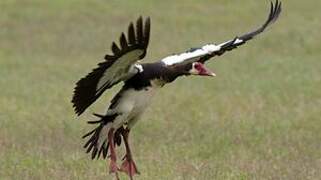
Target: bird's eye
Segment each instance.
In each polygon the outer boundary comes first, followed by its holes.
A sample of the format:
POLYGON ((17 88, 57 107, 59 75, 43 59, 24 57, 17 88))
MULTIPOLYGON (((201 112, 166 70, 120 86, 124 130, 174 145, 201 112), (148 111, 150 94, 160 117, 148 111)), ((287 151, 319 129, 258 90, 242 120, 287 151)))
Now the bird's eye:
POLYGON ((197 62, 195 65, 194 63, 194 68, 197 69, 201 68, 200 67, 200 66, 197 62))

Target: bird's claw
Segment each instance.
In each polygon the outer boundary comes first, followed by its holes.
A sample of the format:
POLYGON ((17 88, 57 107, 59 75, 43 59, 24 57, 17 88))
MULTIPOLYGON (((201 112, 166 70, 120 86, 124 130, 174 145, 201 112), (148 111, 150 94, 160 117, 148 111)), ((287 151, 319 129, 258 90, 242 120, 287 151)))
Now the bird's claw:
POLYGON ((137 174, 141 174, 140 173, 138 170, 134 161, 129 159, 125 159, 120 168, 120 171, 124 172, 132 179, 133 176, 137 174))
POLYGON ((110 174, 113 173, 117 173, 120 169, 118 167, 116 162, 115 161, 111 161, 110 164, 109 168, 109 172, 110 174))

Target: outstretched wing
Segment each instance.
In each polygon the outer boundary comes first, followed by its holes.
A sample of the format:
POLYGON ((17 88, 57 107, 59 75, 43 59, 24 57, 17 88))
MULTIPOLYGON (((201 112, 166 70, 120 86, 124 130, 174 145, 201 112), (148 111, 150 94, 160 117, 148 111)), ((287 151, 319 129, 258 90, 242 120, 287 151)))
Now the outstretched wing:
POLYGON ((162 58, 162 62, 169 66, 177 64, 185 64, 198 61, 203 63, 213 57, 218 55, 219 56, 223 54, 228 51, 230 51, 245 43, 264 31, 268 26, 277 20, 281 12, 281 4, 282 3, 277 0, 276 1, 274 5, 271 1, 271 7, 269 15, 265 23, 259 28, 254 31, 245 34, 241 36, 235 38, 231 40, 225 42, 218 45, 212 44, 208 44, 199 48, 193 48, 186 52, 181 54, 177 55, 170 56, 163 59, 162 58))
POLYGON ((98 99, 105 90, 110 88, 114 85, 120 82, 128 79, 137 73, 142 70, 140 64, 135 64, 139 60, 145 57, 149 41, 150 33, 150 20, 149 16, 143 23, 143 18, 140 16, 136 23, 136 28, 134 28, 134 24, 130 23, 128 30, 127 39, 124 33, 121 34, 120 39, 120 46, 119 48, 115 42, 112 43, 111 49, 114 55, 105 55, 105 61, 98 64, 98 67, 94 69, 86 76, 78 81, 74 90, 74 94, 72 100, 73 106, 76 114, 80 115, 95 101, 98 99))

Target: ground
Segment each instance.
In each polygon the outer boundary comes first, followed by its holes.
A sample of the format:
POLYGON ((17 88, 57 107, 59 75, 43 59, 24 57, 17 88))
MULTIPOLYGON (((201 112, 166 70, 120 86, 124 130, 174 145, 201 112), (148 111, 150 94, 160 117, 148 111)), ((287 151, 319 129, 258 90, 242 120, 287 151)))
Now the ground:
MULTIPOLYGON (((213 59, 209 64, 210 68, 215 70, 217 77, 213 78, 190 77, 182 78, 160 90, 153 104, 134 128, 131 135, 132 149, 141 174, 137 179, 309 179, 319 179, 321 175, 321 109, 321 74, 320 13, 321 1, 283 0, 283 12, 278 22, 259 37, 242 47, 221 57, 213 59)), ((179 52, 211 42, 222 42, 254 28, 265 20, 268 12, 268 1, 245 0, 241 1, 228 1, 224 0, 212 1, 158 1, 92 0, 51 1, 35 0, 1 0, 0 7, 0 173, 1 179, 113 179, 107 172, 107 163, 103 160, 91 160, 82 147, 84 141, 80 137, 93 127, 84 122, 95 118, 90 113, 104 113, 110 99, 120 87, 109 91, 79 119, 74 114, 70 102, 74 85, 77 80, 91 70, 109 51, 111 42, 118 39, 120 32, 126 30, 129 21, 135 20, 139 15, 150 16, 152 20, 152 35, 148 54, 144 61, 149 62, 156 61, 170 54, 179 52)))

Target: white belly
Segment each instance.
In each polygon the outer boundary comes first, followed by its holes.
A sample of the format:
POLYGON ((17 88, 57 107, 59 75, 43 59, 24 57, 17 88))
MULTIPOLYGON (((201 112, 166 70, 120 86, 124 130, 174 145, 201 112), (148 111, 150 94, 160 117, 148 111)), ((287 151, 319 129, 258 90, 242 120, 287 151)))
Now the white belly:
POLYGON ((99 135, 99 138, 98 143, 100 147, 103 143, 103 142, 107 142, 107 136, 110 129, 112 128, 116 130, 122 126, 126 124, 128 128, 132 128, 132 127, 137 121, 148 106, 149 105, 156 90, 157 89, 162 86, 156 86, 152 87, 148 87, 147 89, 137 91, 133 89, 129 89, 125 91, 120 94, 121 96, 117 101, 115 106, 107 111, 107 114, 111 115, 115 114, 119 114, 118 115, 113 121, 113 123, 109 123, 105 126, 104 126, 99 135))
POLYGON ((112 109, 108 110, 107 114, 115 114, 113 113, 121 114, 114 120, 113 127, 113 128, 117 129, 123 125, 128 123, 128 126, 132 126, 134 123, 149 105, 153 96, 155 92, 155 89, 151 87, 147 88, 149 89, 143 90, 139 90, 139 91, 132 89, 123 92, 123 93, 118 101, 117 106, 112 109))

